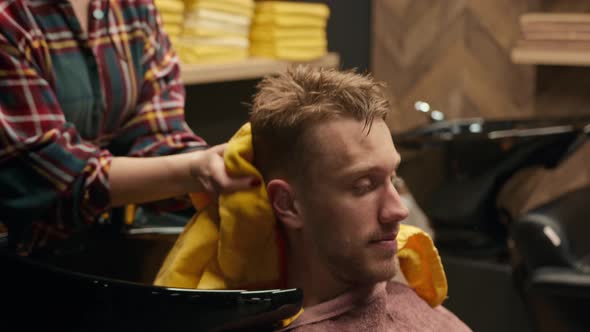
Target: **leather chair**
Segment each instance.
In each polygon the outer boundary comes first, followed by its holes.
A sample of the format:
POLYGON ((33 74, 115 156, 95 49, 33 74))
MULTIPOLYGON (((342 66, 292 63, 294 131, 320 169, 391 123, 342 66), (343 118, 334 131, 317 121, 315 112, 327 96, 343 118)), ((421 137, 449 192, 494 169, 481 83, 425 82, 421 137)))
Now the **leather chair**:
POLYGON ((538 331, 590 331, 590 186, 564 195, 548 203, 529 212, 512 225, 510 237, 514 245, 512 251, 514 274, 517 285, 529 310, 532 322, 538 331))
POLYGON ((298 289, 275 289, 256 291, 230 290, 201 290, 158 287, 150 284, 159 266, 178 234, 187 218, 168 216, 161 224, 177 226, 160 226, 159 221, 151 217, 150 223, 122 231, 119 225, 98 229, 82 240, 78 239, 69 248, 77 248, 64 253, 32 258, 18 256, 10 249, 6 238, 0 240, 0 298, 2 302, 0 313, 0 324, 24 331, 44 330, 55 331, 235 331, 272 331, 281 320, 289 318, 298 313, 302 306, 303 293, 298 289))
POLYGON ((16 330, 29 331, 38 330, 59 331, 195 331, 272 331, 277 323, 296 314, 301 309, 302 293, 299 289, 252 291, 213 291, 159 287, 143 284, 79 273, 59 268, 27 258, 1 253, 0 258, 2 269, 0 276, 0 292, 3 305, 0 321, 3 326, 11 326, 16 330))

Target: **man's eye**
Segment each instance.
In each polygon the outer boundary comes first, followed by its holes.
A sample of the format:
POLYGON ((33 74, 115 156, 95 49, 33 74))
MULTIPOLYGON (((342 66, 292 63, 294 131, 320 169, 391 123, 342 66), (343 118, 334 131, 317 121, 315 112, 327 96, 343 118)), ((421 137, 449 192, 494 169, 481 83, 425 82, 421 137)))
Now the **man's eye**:
POLYGON ((371 191, 375 186, 373 181, 368 179, 364 179, 356 183, 354 187, 354 193, 358 195, 361 195, 371 191))

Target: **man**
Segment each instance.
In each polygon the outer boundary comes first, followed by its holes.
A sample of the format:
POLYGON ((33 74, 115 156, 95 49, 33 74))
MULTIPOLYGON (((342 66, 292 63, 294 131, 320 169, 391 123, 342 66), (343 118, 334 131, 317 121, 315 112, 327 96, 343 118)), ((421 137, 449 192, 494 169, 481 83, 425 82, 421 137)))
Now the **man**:
POLYGON ((349 72, 300 66, 278 76, 265 78, 259 85, 259 91, 255 97, 250 120, 256 165, 264 177, 271 206, 286 238, 288 267, 287 286, 301 288, 304 293, 304 313, 287 328, 299 331, 339 330, 396 331, 469 331, 468 327, 443 307, 432 308, 409 287, 391 280, 396 274, 395 256, 397 248, 396 237, 400 223, 409 215, 394 185, 400 157, 394 146, 389 129, 384 120, 390 108, 381 91, 382 86, 368 77, 349 72))

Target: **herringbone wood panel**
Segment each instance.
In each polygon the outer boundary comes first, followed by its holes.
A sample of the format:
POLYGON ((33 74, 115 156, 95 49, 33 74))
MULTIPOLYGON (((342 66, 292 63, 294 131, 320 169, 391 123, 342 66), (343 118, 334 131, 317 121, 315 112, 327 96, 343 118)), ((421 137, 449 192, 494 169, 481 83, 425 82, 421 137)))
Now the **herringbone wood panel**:
POLYGON ((535 72, 534 67, 513 64, 510 59, 510 51, 519 36, 518 17, 529 9, 529 1, 523 0, 512 1, 506 0, 489 1, 485 0, 374 0, 373 8, 372 72, 377 79, 387 82, 388 86, 386 92, 395 112, 389 121, 390 128, 398 132, 426 123, 425 117, 414 110, 413 105, 416 100, 428 101, 432 107, 445 113, 448 118, 461 118, 477 116, 488 118, 516 118, 532 115, 534 102, 535 72))

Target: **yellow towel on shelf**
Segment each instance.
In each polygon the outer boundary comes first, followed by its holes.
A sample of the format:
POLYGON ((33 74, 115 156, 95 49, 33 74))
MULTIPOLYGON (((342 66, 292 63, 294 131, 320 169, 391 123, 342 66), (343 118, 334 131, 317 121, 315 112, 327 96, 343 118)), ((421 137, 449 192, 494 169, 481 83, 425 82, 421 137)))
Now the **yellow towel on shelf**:
POLYGON ((326 4, 316 3, 293 2, 281 1, 261 1, 256 3, 255 11, 262 13, 270 13, 276 15, 301 15, 309 17, 319 17, 325 19, 329 18, 329 8, 326 4))
POLYGON ((250 39, 254 41, 268 41, 294 39, 327 40, 326 32, 325 29, 309 28, 284 28, 276 27, 271 25, 267 26, 261 25, 253 26, 250 32, 250 39))
MULTIPOLYGON (((154 283, 160 286, 208 289, 256 289, 284 287, 285 267, 285 260, 283 239, 277 228, 273 212, 268 200, 264 181, 259 186, 238 192, 220 195, 218 204, 211 203, 209 199, 201 194, 192 195, 193 202, 200 211, 187 225, 163 263, 154 283)), ((401 224, 398 236, 398 252, 400 267, 410 286, 426 301, 433 306, 441 303, 446 296, 447 284, 442 265, 436 249, 429 236, 418 228, 401 224)), ((236 176, 254 175, 262 180, 260 173, 251 163, 253 156, 250 124, 246 122, 230 140, 224 155, 226 166, 230 174, 236 176)))
POLYGON ((166 33, 171 37, 177 37, 181 34, 183 29, 182 26, 178 25, 164 25, 163 28, 166 33))
POLYGON ((175 25, 181 26, 183 23, 184 17, 182 13, 170 13, 164 12, 160 14, 164 26, 175 25))
POLYGON ((195 8, 186 12, 186 20, 189 21, 203 20, 205 19, 222 23, 232 24, 236 25, 249 27, 251 23, 252 19, 251 17, 237 14, 228 13, 216 10, 212 10, 201 8, 195 8))
POLYGON ((249 0, 239 1, 241 0, 198 0, 194 1, 186 0, 185 2, 185 6, 187 10, 191 10, 197 8, 213 10, 250 17, 254 16, 254 5, 253 1, 249 0))
POLYGON ((192 53, 180 53, 178 54, 180 61, 183 65, 198 64, 230 63, 231 62, 242 61, 248 58, 248 51, 234 51, 232 52, 223 53, 204 55, 196 55, 192 53))
POLYGON ((181 0, 154 0, 154 3, 156 7, 160 13, 182 13, 184 9, 184 2, 181 0))
POLYGON ((235 48, 242 49, 246 49, 249 47, 250 43, 249 39, 242 37, 226 36, 204 37, 199 37, 183 36, 181 41, 188 46, 217 46, 226 47, 229 49, 235 48))
POLYGON ((185 20, 183 31, 185 35, 190 36, 238 36, 248 37, 249 33, 249 26, 245 26, 223 23, 218 21, 207 19, 200 19, 198 20, 185 20))
POLYGON ((292 38, 290 39, 286 39, 267 41, 253 41, 252 44, 253 46, 263 48, 281 49, 290 48, 298 48, 303 49, 307 48, 314 49, 327 49, 327 40, 323 39, 299 38, 292 38))
POLYGON ((278 15, 263 13, 256 13, 253 18, 253 25, 272 25, 280 27, 291 28, 297 27, 318 28, 324 29, 327 24, 327 20, 323 18, 315 17, 310 17, 299 15, 278 15))
POLYGON ((278 59, 292 61, 309 61, 317 59, 327 54, 327 49, 324 47, 311 47, 279 48, 259 46, 255 44, 251 44, 250 51, 250 55, 256 57, 261 57, 278 59))

